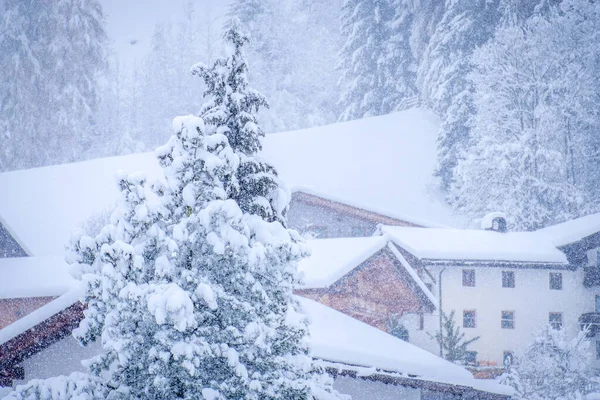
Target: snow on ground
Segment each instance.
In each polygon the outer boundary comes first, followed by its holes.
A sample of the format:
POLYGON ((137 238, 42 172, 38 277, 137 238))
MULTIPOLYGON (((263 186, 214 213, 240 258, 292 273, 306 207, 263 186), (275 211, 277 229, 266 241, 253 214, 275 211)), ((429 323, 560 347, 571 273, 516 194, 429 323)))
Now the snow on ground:
POLYGON ((304 276, 304 281, 303 288, 325 288, 332 284, 351 271, 378 251, 384 247, 387 243, 387 239, 383 237, 368 237, 364 238, 347 238, 321 239, 309 240, 307 243, 311 250, 311 255, 299 262, 299 268, 304 276))
POLYGON ((69 272, 69 268, 63 257, 57 256, 52 256, 48 257, 34 257, 0 258, 0 295, 0 299, 53 296, 57 296, 62 294, 73 288, 77 285, 77 281, 70 276, 69 272))
MULTIPOLYGON (((330 125, 306 130, 267 135, 263 155, 277 167, 287 184, 292 187, 308 187, 328 197, 424 225, 455 225, 460 223, 433 188, 432 177, 435 161, 435 140, 438 124, 436 118, 427 111, 415 109, 384 116, 330 125)), ((141 171, 150 176, 163 176, 157 161, 152 152, 4 173, 0 174, 0 187, 7 188, 0 197, 0 221, 31 256, 62 255, 72 232, 87 220, 108 213, 118 196, 115 173, 119 168, 130 173, 141 171)))
POLYGON ((530 262, 535 263, 553 263, 568 264, 566 257, 550 240, 544 240, 535 232, 508 232, 504 233, 481 230, 451 229, 392 227, 386 226, 381 228, 382 233, 388 235, 394 242, 420 259, 453 260, 484 260, 530 262))

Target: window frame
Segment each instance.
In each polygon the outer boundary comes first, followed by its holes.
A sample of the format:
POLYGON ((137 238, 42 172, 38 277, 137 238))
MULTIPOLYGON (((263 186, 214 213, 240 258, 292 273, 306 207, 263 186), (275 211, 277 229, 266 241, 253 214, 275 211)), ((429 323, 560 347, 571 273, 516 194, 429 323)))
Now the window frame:
POLYGON ((515 329, 515 311, 513 310, 502 310, 501 313, 501 329, 515 329), (506 315, 510 315, 510 318, 504 316, 506 315), (505 322, 509 323, 509 324, 505 326, 505 322))
POLYGON ((563 290, 563 278, 562 273, 558 272, 549 272, 549 289, 552 290, 563 290), (552 285, 554 284, 552 283, 556 284, 558 285, 552 285), (557 286, 558 287, 553 287, 553 286, 557 286), (553 277, 555 278, 553 281, 553 277))
POLYGON ((472 329, 477 327, 477 319, 476 310, 472 309, 468 309, 470 310, 463 310, 463 328, 468 329, 472 329), (466 322, 467 320, 467 313, 471 314, 472 312, 472 318, 470 318, 472 321, 472 326, 467 326, 466 322))
POLYGON ((465 287, 475 287, 476 285, 476 277, 475 270, 473 269, 462 269, 462 286, 465 287))
POLYGON ((514 361, 514 352, 510 350, 504 350, 503 353, 503 365, 506 367, 512 365, 512 364, 514 361), (510 362, 507 362, 507 359, 510 359, 510 362))
POLYGON ((515 271, 502 271, 502 287, 505 288, 515 288, 516 284, 516 280, 515 271), (509 277, 511 278, 506 278, 509 277))
POLYGON ((466 365, 477 366, 477 357, 478 353, 477 351, 467 350, 464 354, 464 361, 466 365))
POLYGON ((553 328, 551 329, 560 330, 564 325, 563 316, 563 312, 549 312, 548 324, 553 328), (555 321, 551 321, 553 316, 559 316, 560 318, 560 322, 555 321), (556 327, 555 324, 560 326, 556 327))

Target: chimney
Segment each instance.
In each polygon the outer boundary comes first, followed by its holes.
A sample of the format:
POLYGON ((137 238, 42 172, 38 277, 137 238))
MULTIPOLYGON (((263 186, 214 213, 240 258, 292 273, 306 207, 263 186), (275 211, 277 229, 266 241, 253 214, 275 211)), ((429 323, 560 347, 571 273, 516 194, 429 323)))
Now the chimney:
POLYGON ((481 221, 481 229, 488 230, 502 233, 507 232, 507 219, 505 214, 501 212, 492 212, 483 217, 481 221))

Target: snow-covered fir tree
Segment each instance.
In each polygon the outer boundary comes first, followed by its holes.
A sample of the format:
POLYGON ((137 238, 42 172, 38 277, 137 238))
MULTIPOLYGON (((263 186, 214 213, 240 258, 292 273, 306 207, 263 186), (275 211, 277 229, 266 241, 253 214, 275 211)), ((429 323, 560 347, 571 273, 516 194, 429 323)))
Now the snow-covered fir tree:
POLYGON ((548 326, 521 355, 509 366, 508 370, 501 379, 501 383, 512 386, 515 390, 513 397, 518 400, 557 400, 580 399, 586 392, 593 381, 594 373, 590 357, 589 344, 585 331, 579 331, 576 337, 569 337, 566 329, 554 329, 548 326))
POLYGON ((249 76, 254 82, 254 86, 269 98, 272 105, 271 112, 261 112, 261 119, 264 128, 267 132, 291 130, 334 122, 339 114, 336 104, 338 90, 336 84, 337 74, 334 69, 336 53, 341 45, 341 38, 338 28, 330 22, 338 18, 342 0, 335 0, 326 2, 311 0, 235 0, 230 3, 228 14, 239 18, 252 43, 247 52, 248 59, 254 67, 249 76))
POLYGON ((448 187, 452 179, 452 173, 465 145, 469 139, 468 118, 473 113, 472 96, 473 89, 466 76, 472 68, 470 58, 473 50, 487 41, 491 36, 498 19, 498 1, 479 0, 466 2, 447 0, 445 4, 445 10, 429 41, 418 70, 417 80, 423 102, 441 117, 442 123, 438 139, 438 160, 437 173, 440 177, 443 189, 448 187))
POLYGON ((0 80, 0 128, 1 133, 0 168, 6 170, 77 160, 96 138, 95 119, 99 101, 97 80, 105 65, 105 47, 104 18, 99 3, 94 0, 60 0, 49 2, 7 0, 3 3, 5 9, 0 18, 0 66, 2 73, 0 80))
POLYGON ((389 85, 394 76, 390 68, 394 66, 394 60, 390 60, 389 56, 391 31, 391 21, 395 14, 390 0, 346 0, 342 8, 341 27, 342 35, 347 39, 339 55, 339 62, 337 67, 341 74, 339 81, 341 92, 339 103, 342 108, 342 113, 339 119, 343 121, 387 114, 394 108, 386 101, 395 88, 389 85))
POLYGON ((411 33, 413 22, 415 18, 414 11, 411 7, 411 1, 407 0, 392 0, 392 8, 394 15, 390 23, 390 35, 387 54, 383 58, 385 64, 389 64, 385 68, 390 71, 385 84, 388 89, 386 93, 386 97, 383 99, 384 109, 393 110, 401 105, 402 100, 417 95, 416 80, 416 73, 417 65, 411 47, 411 33))
MULTIPOLYGON (((240 164, 236 171, 235 180, 228 193, 229 197, 235 200, 243 211, 258 215, 266 220, 284 222, 289 198, 284 191, 278 189, 279 184, 276 172, 272 166, 258 158, 257 154, 261 149, 261 138, 265 135, 258 121, 258 113, 261 107, 268 107, 267 102, 263 95, 249 87, 247 78, 248 68, 242 47, 249 42, 249 38, 241 33, 238 27, 234 26, 226 31, 225 38, 230 53, 227 58, 220 58, 210 67, 200 63, 192 67, 192 73, 201 77, 207 86, 205 96, 208 100, 201 110, 200 115, 206 122, 217 127, 220 133, 225 135, 234 151, 240 158, 240 164)), ((239 24, 239 20, 234 18, 232 23, 239 24)))
POLYGON ((476 51, 473 58, 474 70, 470 77, 475 89, 473 100, 476 109, 469 123, 472 137, 465 154, 456 167, 450 198, 452 203, 475 218, 493 211, 507 212, 514 227, 520 229, 534 229, 578 216, 585 203, 598 204, 581 178, 585 167, 577 162, 585 163, 586 141, 592 137, 587 132, 594 124, 595 108, 591 106, 597 97, 595 69, 589 67, 590 54, 598 54, 596 44, 573 45, 573 38, 585 39, 598 35, 590 30, 596 18, 589 19, 594 13, 586 13, 587 17, 580 16, 575 7, 567 7, 563 10, 554 9, 549 15, 536 14, 523 26, 506 26, 498 30, 492 40, 476 51), (574 57, 573 49, 579 53, 581 57, 574 57))
MULTIPOLYGON (((195 67, 206 79, 214 98, 205 108, 204 118, 196 116, 177 117, 173 122, 174 136, 156 152, 164 171, 164 179, 151 183, 140 175, 122 176, 119 181, 121 199, 107 226, 95 237, 83 235, 73 238, 70 260, 87 288, 85 318, 74 333, 84 345, 99 339, 103 346, 102 353, 88 362, 89 375, 75 374, 43 381, 33 381, 9 395, 9 399, 67 399, 77 394, 79 399, 310 399, 329 399, 342 398, 332 388, 332 380, 313 363, 309 353, 307 320, 300 312, 292 291, 298 281, 297 263, 307 252, 298 234, 285 228, 282 213, 275 218, 264 214, 265 207, 240 208, 234 197, 240 193, 241 181, 248 176, 240 171, 254 156, 260 145, 260 132, 256 119, 243 116, 265 99, 247 87, 242 49, 247 40, 234 23, 225 36, 230 52, 228 57, 218 60, 214 69, 195 67), (235 89, 228 99, 218 97, 219 90, 235 89), (219 119, 219 113, 232 118, 219 119)), ((246 204, 262 203, 264 187, 245 187, 246 204)), ((269 189, 275 194, 286 191, 278 183, 269 189)))

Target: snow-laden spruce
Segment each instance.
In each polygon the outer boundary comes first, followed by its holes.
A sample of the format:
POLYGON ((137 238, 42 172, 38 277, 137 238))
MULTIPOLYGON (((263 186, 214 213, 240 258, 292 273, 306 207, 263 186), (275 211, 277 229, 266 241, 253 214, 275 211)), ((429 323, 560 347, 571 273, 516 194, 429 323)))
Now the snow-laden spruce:
POLYGON ((597 384, 589 347, 590 342, 586 337, 586 331, 579 331, 576 337, 569 337, 567 328, 555 329, 549 326, 535 338, 535 339, 508 367, 507 371, 501 378, 501 383, 511 386, 515 389, 513 400, 569 400, 581 399, 585 395, 597 388, 597 384))
POLYGON ((271 167, 253 158, 260 146, 260 133, 253 101, 264 102, 261 96, 247 88, 242 47, 246 40, 234 23, 224 36, 232 51, 229 57, 219 60, 212 69, 199 68, 215 96, 203 113, 204 117, 190 116, 176 118, 173 123, 175 135, 156 152, 164 171, 164 180, 151 183, 139 175, 122 176, 119 181, 122 196, 109 224, 95 237, 83 236, 74 238, 70 258, 77 275, 87 286, 85 318, 74 334, 84 344, 99 340, 103 347, 100 355, 88 361, 89 375, 75 374, 43 381, 33 381, 10 395, 8 399, 68 399, 76 396, 80 399, 333 399, 342 397, 332 390, 332 379, 315 367, 309 353, 307 320, 300 312, 292 291, 297 281, 297 261, 308 253, 297 234, 283 226, 285 205, 276 203, 283 192, 271 167), (248 166, 265 169, 257 172, 248 166), (242 207, 235 201, 242 198, 242 207), (266 178, 269 185, 260 184, 266 178))

